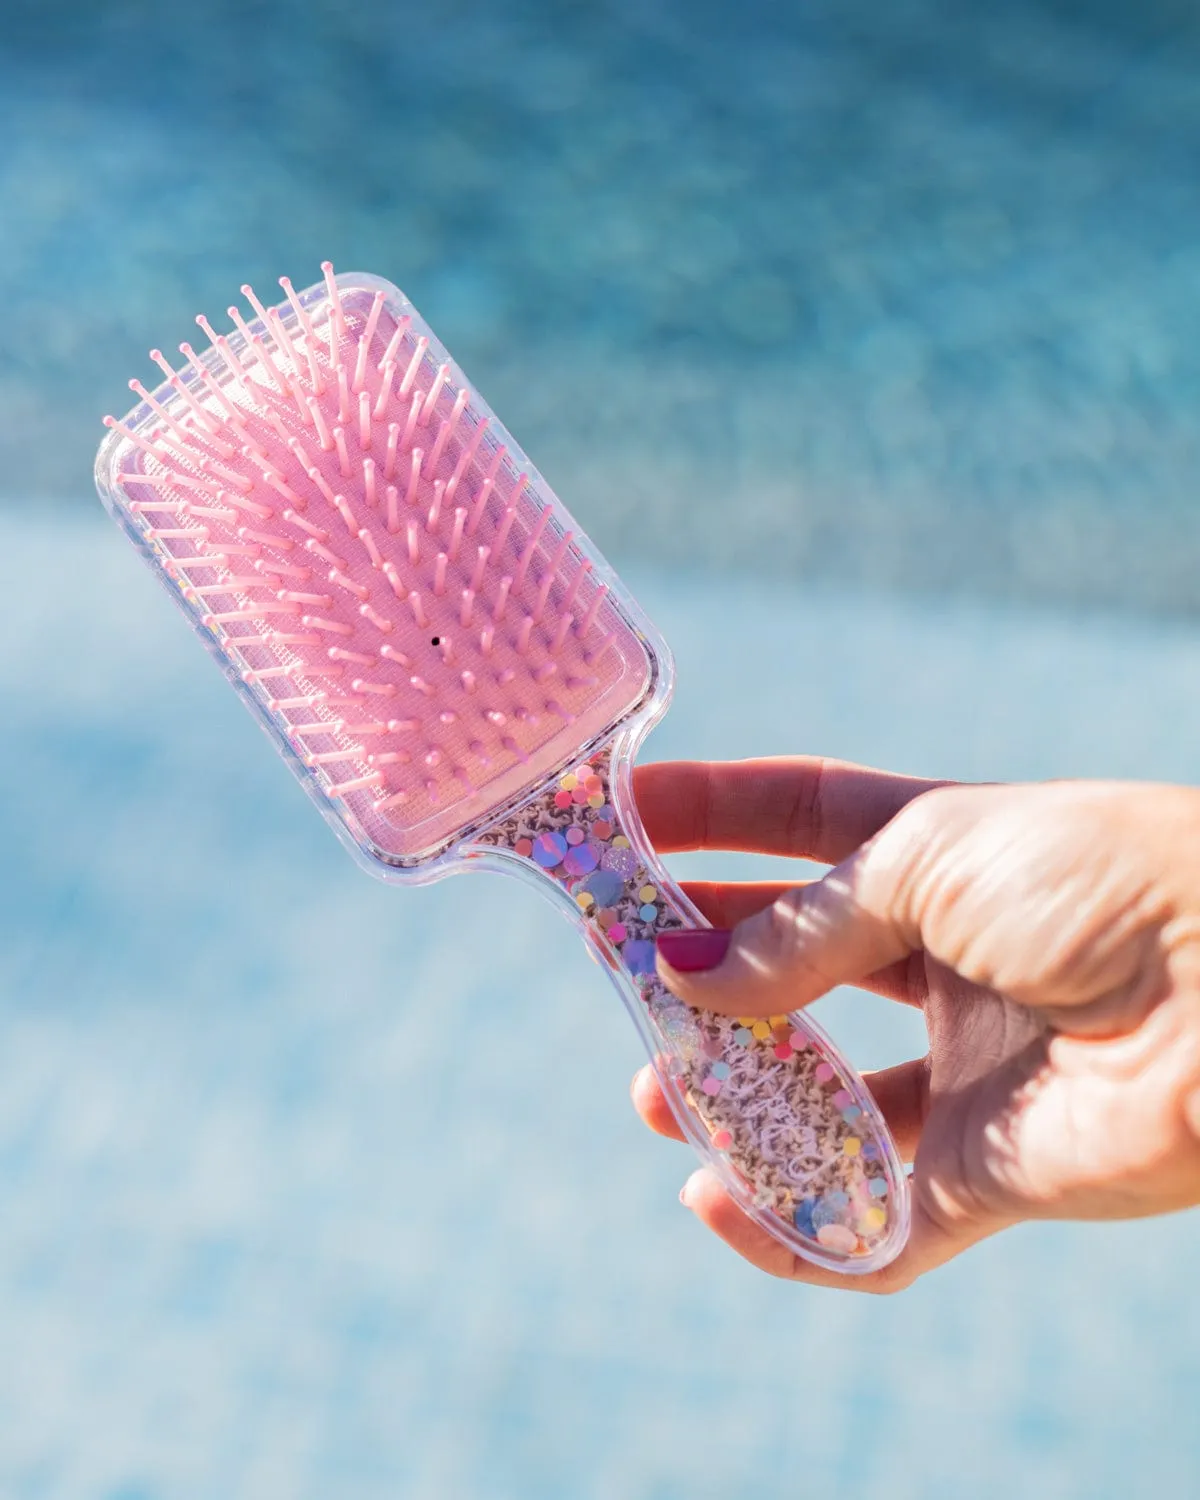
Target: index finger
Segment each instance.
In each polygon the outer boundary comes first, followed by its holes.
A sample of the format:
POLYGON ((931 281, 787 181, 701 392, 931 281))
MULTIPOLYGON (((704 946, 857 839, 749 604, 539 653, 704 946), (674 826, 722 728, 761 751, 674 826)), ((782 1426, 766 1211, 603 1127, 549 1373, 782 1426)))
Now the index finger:
POLYGON ((748 851, 807 858, 826 864, 839 864, 891 820, 908 801, 946 782, 899 775, 827 758, 798 756, 762 758, 733 762, 664 762, 635 768, 634 787, 638 808, 651 843, 662 853, 709 849, 748 851))

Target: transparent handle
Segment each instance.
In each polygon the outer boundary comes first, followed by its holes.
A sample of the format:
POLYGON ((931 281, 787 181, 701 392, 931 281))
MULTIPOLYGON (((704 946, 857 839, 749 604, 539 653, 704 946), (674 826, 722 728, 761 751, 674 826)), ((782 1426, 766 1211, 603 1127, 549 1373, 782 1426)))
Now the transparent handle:
POLYGON ((627 763, 608 746, 589 757, 474 842, 522 861, 528 872, 538 871, 569 903, 593 949, 615 982, 646 1046, 673 1112, 701 1159, 715 1170, 744 1211, 794 1252, 824 1267, 854 1274, 880 1268, 897 1254, 907 1234, 909 1213, 907 1180, 889 1131, 862 1082, 819 1027, 804 1014, 732 1019, 694 1010, 669 993, 655 972, 655 938, 663 931, 706 924, 649 849, 630 793, 627 763))

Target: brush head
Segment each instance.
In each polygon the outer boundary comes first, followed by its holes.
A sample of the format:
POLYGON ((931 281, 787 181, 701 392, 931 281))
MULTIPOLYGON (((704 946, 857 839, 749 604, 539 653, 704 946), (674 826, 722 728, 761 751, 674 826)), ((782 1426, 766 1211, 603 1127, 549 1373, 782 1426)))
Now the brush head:
POLYGON ((379 278, 356 274, 335 277, 326 263, 323 281, 298 295, 284 277, 285 300, 268 309, 244 286, 254 317, 248 322, 232 307, 233 332, 222 336, 198 318, 211 343, 201 354, 182 343, 186 364, 179 372, 151 351, 165 378, 152 393, 131 380, 141 403, 111 430, 97 460, 97 483, 105 502, 162 577, 306 785, 364 857, 402 871, 428 865, 664 696, 670 673, 667 651, 597 552, 400 292, 379 278))

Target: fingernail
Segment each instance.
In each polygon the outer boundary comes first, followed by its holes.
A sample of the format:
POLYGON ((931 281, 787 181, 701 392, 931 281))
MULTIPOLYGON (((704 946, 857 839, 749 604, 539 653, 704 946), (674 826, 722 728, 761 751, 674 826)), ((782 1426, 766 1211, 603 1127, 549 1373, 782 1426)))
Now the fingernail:
POLYGON ((731 939, 731 931, 726 929, 699 928, 678 930, 660 934, 657 939, 657 951, 671 967, 680 973, 692 973, 708 971, 718 966, 727 954, 731 939))
POLYGON ((697 1171, 692 1173, 686 1181, 680 1191, 679 1200, 684 1206, 690 1209, 692 1208, 691 1197, 691 1193, 694 1185, 702 1169, 698 1169, 697 1171))

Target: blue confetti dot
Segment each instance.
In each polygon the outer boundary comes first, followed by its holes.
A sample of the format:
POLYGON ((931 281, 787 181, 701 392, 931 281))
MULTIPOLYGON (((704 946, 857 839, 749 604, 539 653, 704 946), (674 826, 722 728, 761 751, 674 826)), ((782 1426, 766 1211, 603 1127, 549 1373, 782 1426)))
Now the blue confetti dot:
POLYGON ((852 1123, 862 1116, 862 1111, 860 1107, 856 1105, 850 1105, 842 1111, 842 1117, 845 1122, 852 1123))
POLYGON ((537 836, 533 843, 532 857, 539 866, 549 869, 558 865, 566 855, 568 847, 565 838, 556 833, 542 833, 537 836))
POLYGON ((886 1196, 888 1190, 886 1181, 881 1178, 870 1179, 869 1186, 869 1193, 874 1197, 882 1197, 886 1196))
POLYGON ((639 916, 643 922, 653 922, 657 916, 657 907, 653 904, 648 903, 643 905, 639 909, 639 916))
POLYGON ((749 1046, 753 1039, 752 1033, 748 1028, 740 1027, 733 1032, 733 1039, 737 1045, 744 1048, 749 1046))
POLYGON ((850 1202, 849 1195, 843 1191, 840 1190, 826 1195, 826 1201, 839 1212, 848 1207, 850 1202))
POLYGON ((613 907, 619 899, 624 887, 624 882, 616 872, 602 868, 591 873, 582 884, 581 889, 591 894, 599 907, 613 907))
POLYGON ((828 1197, 817 1201, 811 1212, 811 1221, 814 1233, 825 1226, 840 1223, 840 1211, 831 1204, 828 1197))
POLYGON ((879 1159, 881 1154, 879 1146, 873 1142, 868 1142, 862 1149, 861 1156, 866 1160, 873 1161, 879 1159))
POLYGON ((809 1197, 801 1201, 795 1208, 793 1217, 796 1228, 807 1237, 812 1238, 816 1236, 816 1227, 814 1223, 814 1213, 817 1203, 816 1199, 809 1197))
POLYGON ((714 1063, 711 1069, 711 1076, 720 1081, 727 1080, 731 1071, 729 1063, 719 1061, 714 1063))
POLYGON ((652 974, 655 970, 655 946, 652 942, 644 940, 632 940, 626 942, 621 949, 622 958, 626 966, 632 974, 652 974))

